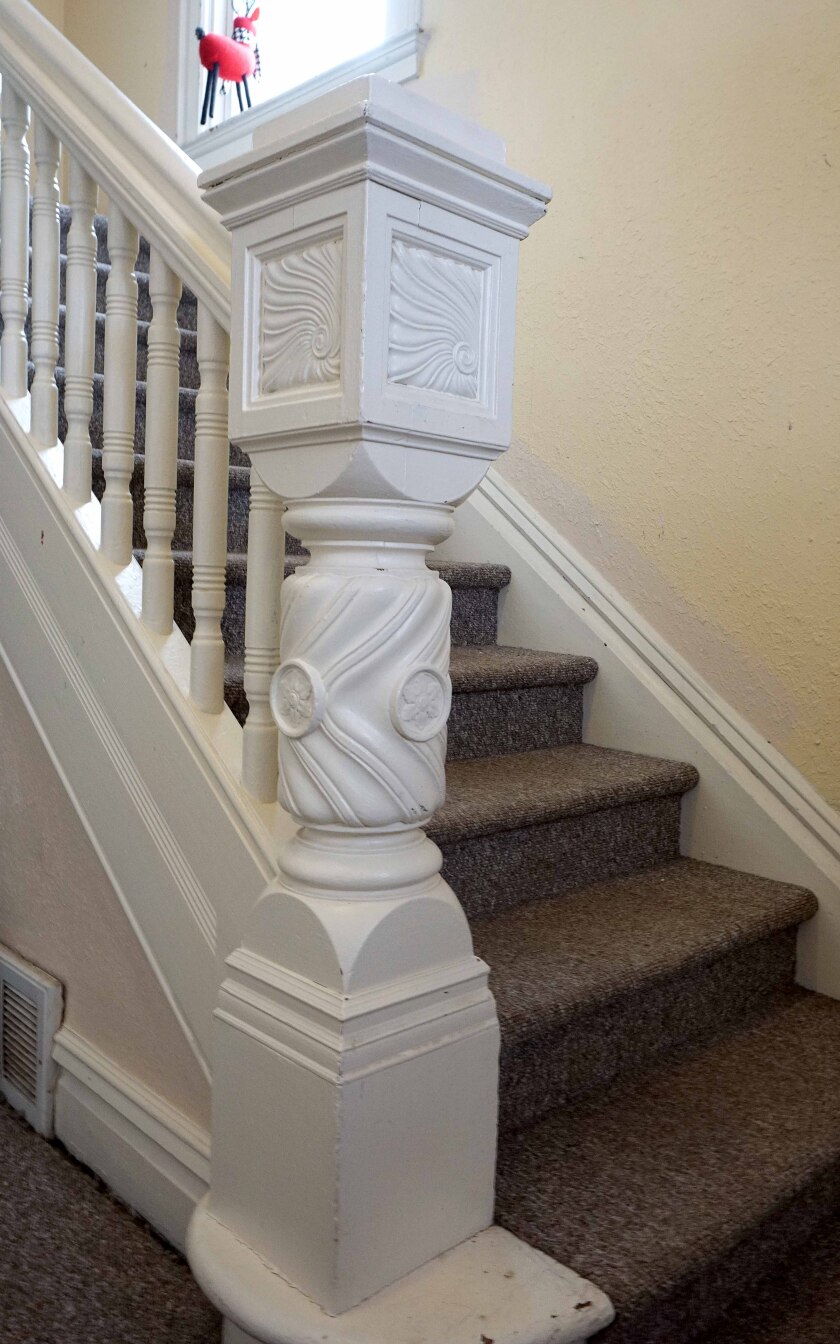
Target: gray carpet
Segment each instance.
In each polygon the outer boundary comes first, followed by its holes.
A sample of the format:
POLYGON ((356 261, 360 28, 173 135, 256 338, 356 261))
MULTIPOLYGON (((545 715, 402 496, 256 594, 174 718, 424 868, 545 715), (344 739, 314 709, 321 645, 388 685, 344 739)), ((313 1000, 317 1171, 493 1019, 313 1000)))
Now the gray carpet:
MULTIPOLYGON (((680 858, 681 798, 698 783, 694 766, 584 744, 585 691, 598 669, 587 657, 497 646, 499 599, 523 600, 504 565, 449 562, 432 564, 452 589, 453 689, 446 804, 427 829, 443 850, 444 870, 473 924, 477 950, 490 962, 503 1035, 498 1217, 505 1226, 600 1284, 613 1295, 619 1313, 603 1344, 687 1344, 709 1329, 703 1344, 822 1344, 840 1333, 804 1334, 791 1315, 794 1288, 808 1268, 809 1237, 837 1211, 840 1188, 840 1005, 793 988, 797 926, 814 913, 815 900, 798 888, 680 858), (762 1289, 764 1335, 756 1333, 738 1299, 764 1280, 788 1289, 762 1289)), ((91 1240, 66 1282, 90 1327, 33 1337, 120 1341, 213 1338, 214 1325, 182 1266, 106 1200, 120 1231, 91 1240), (139 1237, 157 1270, 164 1324, 128 1334, 108 1316, 123 1291, 118 1267, 133 1255, 139 1237)), ((179 308, 182 340, 175 618, 189 639, 196 360, 194 298, 185 294, 179 308)), ((247 532, 248 462, 231 449, 225 698, 241 721, 248 711, 242 683, 247 532)), ((134 542, 141 561, 148 257, 141 247, 134 542)), ((102 494, 102 327, 99 323, 93 432, 95 489, 102 494)), ((99 308, 108 270, 104 221, 99 221, 99 308)), ((290 536, 285 569, 307 563, 306 551, 290 536)), ((837 1242, 819 1261, 828 1279, 835 1273, 837 1242)), ((43 1270, 34 1251, 23 1271, 40 1284, 43 1270)), ((33 1214, 29 1232, 43 1235, 33 1214)))
POLYGON ((0 1344, 220 1344, 221 1320, 195 1284, 184 1261, 104 1190, 100 1182, 76 1163, 61 1149, 44 1141, 0 1101, 0 1344))

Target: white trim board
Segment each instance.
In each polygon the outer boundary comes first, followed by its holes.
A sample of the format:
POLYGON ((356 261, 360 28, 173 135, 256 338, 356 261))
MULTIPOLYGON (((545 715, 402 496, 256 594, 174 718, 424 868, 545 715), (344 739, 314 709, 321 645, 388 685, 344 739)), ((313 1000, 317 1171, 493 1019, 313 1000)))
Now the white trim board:
POLYGON ((180 1250, 184 1250, 187 1224, 197 1201, 206 1193, 209 1179, 209 1134, 73 1030, 63 1026, 56 1035, 53 1056, 60 1069, 56 1095, 56 1136, 76 1158, 92 1169, 116 1195, 180 1250))
POLYGON ((513 581, 501 600, 499 642, 572 651, 596 658, 600 671, 587 697, 586 740, 597 744, 690 761, 700 770, 701 784, 686 800, 683 811, 683 852, 690 856, 810 887, 820 899, 821 911, 800 933, 798 974, 802 984, 840 998, 840 818, 794 767, 747 723, 513 487, 492 468, 476 493, 457 511, 454 537, 439 551, 455 558, 502 562, 510 567, 513 581))
POLYGON ((283 114, 308 102, 362 75, 378 74, 400 84, 418 77, 422 56, 429 38, 417 26, 388 39, 377 48, 327 70, 305 82, 242 113, 231 115, 220 124, 179 139, 182 149, 204 170, 252 150, 254 132, 283 114))

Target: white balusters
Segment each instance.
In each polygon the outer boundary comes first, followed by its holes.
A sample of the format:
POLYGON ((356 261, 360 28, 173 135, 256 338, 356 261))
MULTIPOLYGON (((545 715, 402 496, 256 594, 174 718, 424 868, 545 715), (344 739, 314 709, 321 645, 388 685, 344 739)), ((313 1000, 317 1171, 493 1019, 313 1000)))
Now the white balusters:
POLYGON ((59 300, 60 234, 58 174, 60 141, 41 117, 35 117, 33 133, 33 155, 36 171, 32 202, 32 287, 31 354, 34 370, 32 387, 31 432, 33 439, 41 445, 50 446, 56 443, 58 422, 58 390, 55 377, 59 346, 58 335, 59 300))
POLYGON ((249 710, 243 737, 243 783, 252 796, 263 802, 276 802, 278 781, 278 732, 269 701, 271 681, 279 663, 279 610, 284 561, 283 504, 276 494, 262 483, 253 467, 251 472, 247 575, 244 684, 249 710))
POLYGON ((0 343, 0 380, 7 395, 12 398, 24 397, 27 392, 27 342, 25 332, 28 302, 29 198, 29 154, 26 137, 29 120, 29 110, 24 101, 17 95, 8 79, 4 79, 0 104, 2 123, 2 154, 0 161, 0 306, 3 320, 3 331, 0 343))
POLYGON ((210 713, 220 713, 224 703, 224 648, 221 626, 225 597, 225 571, 227 552, 228 463, 229 459, 227 378, 229 363, 229 338, 203 303, 199 303, 197 321, 197 353, 200 376, 200 386, 196 401, 195 457, 193 519, 193 576, 192 599, 195 627, 191 648, 190 681, 191 696, 199 708, 210 713))
POLYGON ((137 231, 116 207, 112 207, 108 227, 108 248, 111 267, 106 290, 103 431, 103 467, 106 485, 102 506, 101 549, 114 563, 126 565, 132 554, 133 506, 129 487, 134 466, 137 343, 137 285, 134 272, 139 243, 137 231))
POLYGON ((174 564, 171 547, 174 530, 177 477, 179 394, 179 332, 177 324, 177 310, 181 289, 181 283, 156 250, 152 248, 150 262, 150 287, 152 318, 148 334, 145 452, 144 526, 146 537, 146 550, 143 571, 142 616, 147 625, 158 634, 169 634, 172 628, 174 601, 174 564))
POLYGON ((95 182, 73 157, 69 166, 69 200, 71 219, 66 248, 67 256, 65 295, 65 415, 67 422, 65 441, 63 486, 71 498, 85 503, 90 497, 92 466, 90 424, 93 407, 93 381, 96 327, 96 255, 97 241, 94 229, 94 217, 97 191, 95 182))

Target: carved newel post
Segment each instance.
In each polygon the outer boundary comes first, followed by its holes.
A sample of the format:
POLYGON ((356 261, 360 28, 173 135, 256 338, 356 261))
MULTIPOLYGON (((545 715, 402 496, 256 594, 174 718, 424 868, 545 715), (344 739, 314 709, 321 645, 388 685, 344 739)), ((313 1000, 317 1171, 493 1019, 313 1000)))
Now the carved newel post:
POLYGON ((301 827, 280 856, 278 881, 265 892, 228 967, 218 1010, 211 1190, 191 1231, 191 1256, 198 1278, 232 1320, 227 1338, 284 1339, 283 1324, 255 1316, 257 1291, 238 1309, 221 1283, 233 1258, 251 1255, 255 1283, 266 1266, 332 1315, 343 1312, 492 1223, 498 1075, 498 1026, 485 965, 475 957, 464 912, 439 873, 441 854, 421 828, 445 798, 450 590, 425 563, 428 551, 451 533, 453 507, 467 496, 509 441, 517 249, 529 226, 544 214, 548 191, 506 168, 498 139, 381 80, 365 77, 272 124, 255 151, 205 175, 201 185, 234 234, 231 437, 252 456, 262 481, 287 504, 286 527, 312 554, 282 586, 281 665, 272 682, 271 706, 280 734, 280 801, 301 827))

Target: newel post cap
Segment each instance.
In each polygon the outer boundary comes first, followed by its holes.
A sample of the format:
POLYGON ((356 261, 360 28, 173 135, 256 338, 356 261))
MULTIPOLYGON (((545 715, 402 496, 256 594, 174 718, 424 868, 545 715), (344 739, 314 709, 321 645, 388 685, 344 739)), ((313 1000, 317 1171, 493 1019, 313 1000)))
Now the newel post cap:
POLYGON ((198 183, 233 234, 233 309, 231 383, 231 436, 258 464, 264 482, 287 499, 326 494, 455 504, 469 494, 510 439, 518 244, 547 209, 548 188, 506 167, 499 137, 379 77, 366 75, 262 127, 252 151, 204 173, 198 183))

